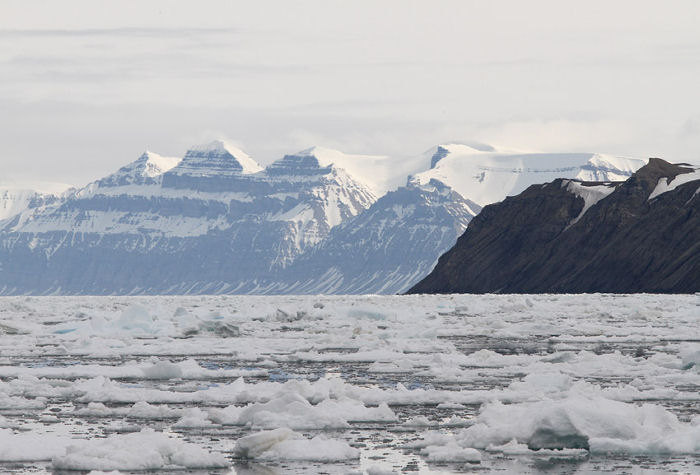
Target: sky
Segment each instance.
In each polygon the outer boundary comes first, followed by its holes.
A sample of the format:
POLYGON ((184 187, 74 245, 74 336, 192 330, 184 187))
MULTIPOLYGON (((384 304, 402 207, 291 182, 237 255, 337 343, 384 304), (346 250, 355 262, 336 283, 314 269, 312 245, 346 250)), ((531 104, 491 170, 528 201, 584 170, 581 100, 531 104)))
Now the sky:
POLYGON ((61 1, 1 0, 0 13, 0 180, 47 180, 83 185, 134 160, 146 149, 165 155, 182 156, 189 146, 221 138, 232 141, 263 165, 287 154, 319 144, 351 153, 391 155, 397 161, 421 154, 437 144, 453 141, 477 141, 524 151, 609 153, 641 158, 656 156, 673 161, 700 161, 700 1, 607 1, 563 2, 558 0, 500 1, 362 1, 306 0, 292 1, 133 1, 65 0, 61 1))

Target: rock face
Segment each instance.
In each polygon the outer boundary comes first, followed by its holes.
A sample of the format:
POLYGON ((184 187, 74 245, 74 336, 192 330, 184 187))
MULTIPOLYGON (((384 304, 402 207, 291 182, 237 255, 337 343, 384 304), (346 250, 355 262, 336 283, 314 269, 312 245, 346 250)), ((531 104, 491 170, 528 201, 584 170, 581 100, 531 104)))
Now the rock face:
POLYGON ((517 196, 486 207, 471 223, 452 249, 442 256, 434 270, 424 279, 410 289, 409 293, 475 293, 498 292, 506 293, 653 292, 700 292, 700 172, 691 166, 670 164, 660 159, 650 159, 648 163, 624 182, 603 183, 558 179, 544 185, 533 185, 517 196))
POLYGON ((102 294, 254 292, 259 289, 259 282, 290 263, 307 248, 323 240, 334 226, 368 208, 376 199, 373 193, 342 170, 331 165, 323 166, 312 156, 305 157, 302 164, 293 156, 287 156, 263 170, 241 151, 220 141, 188 151, 182 160, 165 158, 149 152, 112 175, 89 185, 62 202, 24 219, 14 218, 4 221, 0 236, 0 294, 27 293, 102 294))
POLYGON ((329 293, 334 294, 399 293, 404 291, 433 268, 439 255, 450 248, 472 218, 482 209, 439 181, 433 180, 426 185, 418 186, 409 185, 388 193, 371 206, 368 210, 334 228, 325 240, 301 256, 279 276, 277 285, 269 290, 277 293, 306 294, 329 293))

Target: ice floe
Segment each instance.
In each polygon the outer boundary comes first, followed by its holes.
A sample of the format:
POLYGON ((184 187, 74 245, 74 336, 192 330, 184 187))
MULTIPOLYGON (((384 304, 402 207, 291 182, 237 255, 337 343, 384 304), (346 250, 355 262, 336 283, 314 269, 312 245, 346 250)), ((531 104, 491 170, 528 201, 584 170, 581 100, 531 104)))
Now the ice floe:
POLYGON ((700 343, 700 295, 483 295, 447 295, 443 296, 183 297, 12 297, 0 299, 0 463, 17 463, 23 471, 62 470, 176 470, 253 463, 299 472, 311 462, 327 472, 381 472, 449 470, 475 466, 488 470, 533 471, 530 459, 567 459, 585 472, 596 466, 615 471, 621 461, 644 455, 653 468, 691 473, 700 451, 700 343))

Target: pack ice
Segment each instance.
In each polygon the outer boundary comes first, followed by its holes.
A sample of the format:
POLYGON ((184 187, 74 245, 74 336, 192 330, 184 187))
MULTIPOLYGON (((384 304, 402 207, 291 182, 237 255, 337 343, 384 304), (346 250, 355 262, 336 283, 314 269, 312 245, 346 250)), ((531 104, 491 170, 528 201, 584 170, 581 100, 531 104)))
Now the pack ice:
POLYGON ((539 473, 544 465, 559 473, 633 472, 642 466, 658 471, 694 472, 700 462, 700 342, 700 295, 415 295, 407 296, 325 296, 51 297, 8 297, 0 299, 0 471, 44 473, 65 470, 123 472, 187 470, 214 473, 257 471, 304 473, 458 472, 477 468, 482 472, 539 473))

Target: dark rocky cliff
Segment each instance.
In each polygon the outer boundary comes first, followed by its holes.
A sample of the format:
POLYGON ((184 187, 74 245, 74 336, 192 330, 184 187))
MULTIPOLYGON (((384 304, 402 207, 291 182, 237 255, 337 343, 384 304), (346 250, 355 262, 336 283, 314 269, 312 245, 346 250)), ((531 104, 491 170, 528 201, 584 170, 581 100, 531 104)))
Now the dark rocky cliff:
POLYGON ((700 175, 690 166, 671 164, 659 159, 650 159, 649 163, 624 182, 608 184, 559 180, 543 185, 533 185, 519 195, 486 207, 471 222, 454 247, 440 258, 434 270, 408 293, 571 293, 594 292, 630 293, 639 292, 700 292, 700 175), (661 193, 664 184, 672 190, 661 193), (586 200, 597 193, 599 198, 586 200))

